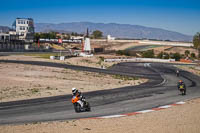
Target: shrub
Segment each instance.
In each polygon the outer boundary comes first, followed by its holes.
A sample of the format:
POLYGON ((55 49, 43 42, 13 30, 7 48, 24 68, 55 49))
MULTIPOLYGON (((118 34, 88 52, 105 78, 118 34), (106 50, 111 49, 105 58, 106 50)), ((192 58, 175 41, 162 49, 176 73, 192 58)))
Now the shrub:
POLYGON ((189 50, 185 50, 185 55, 187 58, 190 53, 190 51, 189 50))
POLYGON ((157 58, 163 59, 163 54, 165 53, 161 52, 157 55, 157 58))
POLYGON ((102 61, 104 61, 104 57, 101 56, 98 58, 102 61))
POLYGON ((154 52, 154 50, 150 50, 143 52, 142 55, 143 58, 154 58, 155 57, 154 52))
POLYGON ((115 53, 118 55, 123 55, 130 56, 129 52, 125 50, 119 50, 115 53))
POLYGON ((177 53, 172 53, 170 54, 171 58, 177 60, 175 61, 180 61, 181 57, 180 53, 179 53, 175 52, 177 53))
POLYGON ((163 56, 164 59, 169 59, 170 55, 168 53, 164 53, 163 56))
POLYGON ((190 57, 191 55, 191 58, 196 58, 196 57, 195 53, 191 53, 190 57))

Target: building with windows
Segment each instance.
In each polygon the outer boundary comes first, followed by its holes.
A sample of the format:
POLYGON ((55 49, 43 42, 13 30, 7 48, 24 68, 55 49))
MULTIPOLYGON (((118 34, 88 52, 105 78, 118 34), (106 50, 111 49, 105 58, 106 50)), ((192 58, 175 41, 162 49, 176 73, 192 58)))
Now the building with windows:
POLYGON ((16 18, 16 19, 12 26, 13 26, 13 30, 14 28, 16 32, 16 35, 19 35, 19 39, 22 40, 29 41, 29 42, 33 41, 34 37, 34 22, 32 18, 16 18))
POLYGON ((34 40, 34 23, 33 19, 29 18, 17 18, 14 22, 12 26, 12 29, 9 28, 9 31, 7 32, 4 31, 4 33, 0 31, 0 52, 3 51, 3 52, 10 51, 24 51, 25 49, 27 50, 29 46, 31 46, 34 40))

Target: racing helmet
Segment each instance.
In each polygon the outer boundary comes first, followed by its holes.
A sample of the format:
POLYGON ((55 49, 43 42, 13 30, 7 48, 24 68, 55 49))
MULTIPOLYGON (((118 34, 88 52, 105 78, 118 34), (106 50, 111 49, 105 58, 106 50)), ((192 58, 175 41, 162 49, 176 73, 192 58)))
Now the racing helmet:
POLYGON ((75 94, 76 94, 77 90, 76 88, 72 88, 72 93, 75 94))

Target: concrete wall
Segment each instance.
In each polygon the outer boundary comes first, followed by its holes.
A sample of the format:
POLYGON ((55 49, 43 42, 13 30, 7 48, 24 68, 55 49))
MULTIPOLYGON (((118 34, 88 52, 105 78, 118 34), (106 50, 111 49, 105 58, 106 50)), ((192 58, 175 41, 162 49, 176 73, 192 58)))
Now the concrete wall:
MULTIPOLYGON (((157 41, 141 40, 109 40, 109 42, 113 42, 114 44, 114 42, 123 43, 137 43, 143 45, 141 44, 146 45, 160 45, 175 46, 179 46, 188 47, 192 47, 193 45, 193 43, 181 42, 177 42, 161 41, 157 41)), ((105 42, 108 40, 104 39, 91 39, 91 42, 105 42)))
POLYGON ((147 58, 131 58, 129 59, 106 59, 103 61, 108 62, 171 62, 176 60, 174 59, 161 59, 147 58))
POLYGON ((0 50, 1 52, 12 51, 23 51, 25 48, 25 44, 24 43, 19 41, 17 42, 4 42, 0 41, 0 50))
POLYGON ((147 45, 145 44, 150 45, 161 45, 176 46, 191 47, 193 46, 193 43, 178 42, 174 42, 160 41, 139 41, 140 44, 144 44, 147 45))

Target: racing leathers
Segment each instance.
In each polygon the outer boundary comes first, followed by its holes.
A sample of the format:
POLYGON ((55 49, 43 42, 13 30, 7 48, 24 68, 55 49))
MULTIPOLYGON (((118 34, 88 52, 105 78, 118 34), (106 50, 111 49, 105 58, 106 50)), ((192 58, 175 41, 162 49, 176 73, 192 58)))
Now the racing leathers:
POLYGON ((72 96, 76 96, 84 103, 85 103, 85 99, 82 94, 78 89, 75 93, 72 93, 72 96))

